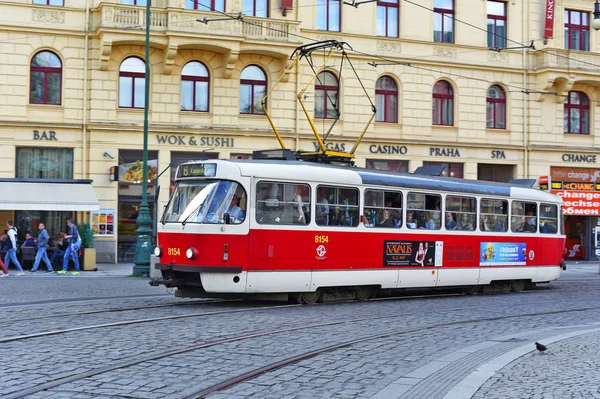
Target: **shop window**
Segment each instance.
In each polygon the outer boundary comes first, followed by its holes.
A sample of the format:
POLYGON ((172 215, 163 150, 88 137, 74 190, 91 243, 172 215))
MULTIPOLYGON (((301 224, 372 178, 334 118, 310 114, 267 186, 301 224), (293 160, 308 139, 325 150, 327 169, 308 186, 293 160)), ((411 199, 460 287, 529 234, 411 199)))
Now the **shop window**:
POLYGON ((418 228, 430 230, 439 230, 441 227, 441 195, 410 192, 407 197, 407 214, 406 223, 408 228, 418 228))
POLYGON ((17 147, 16 152, 16 178, 55 179, 73 179, 73 149, 67 148, 26 147, 17 147))
POLYGON ((64 0, 33 0, 33 4, 40 5, 60 6, 64 6, 64 0))
POLYGON ((42 104, 61 105, 62 64, 58 56, 50 51, 41 51, 34 56, 31 62, 30 73, 30 104, 42 104))
POLYGON ((447 82, 442 80, 436 83, 433 89, 433 125, 442 125, 453 126, 453 108, 454 96, 452 86, 447 82))
POLYGON ((193 9, 203 11, 212 11, 225 12, 225 0, 185 0, 185 8, 189 9, 193 9))
POLYGON ((242 14, 251 16, 267 18, 269 15, 269 0, 243 0, 242 9, 242 14))
POLYGON ((260 224, 291 225, 306 225, 310 223, 311 217, 310 213, 311 205, 310 186, 306 184, 299 184, 279 182, 264 182, 257 183, 256 221, 260 224))
POLYGON ((480 202, 480 215, 479 222, 481 231, 506 232, 508 229, 508 200, 487 199, 483 198, 480 202))
POLYGON ((63 258, 53 259, 52 255, 53 249, 57 247, 56 243, 59 238, 62 242, 62 233, 68 233, 68 228, 66 224, 66 219, 74 217, 73 212, 63 211, 46 211, 24 210, 16 210, 14 214, 15 225, 17 229, 18 240, 21 245, 24 241, 25 235, 28 231, 36 239, 39 233, 38 226, 40 222, 44 222, 47 231, 49 235, 49 247, 48 256, 53 261, 53 267, 57 269, 61 268, 63 263, 63 258))
POLYGON ((475 231, 477 217, 476 212, 476 198, 452 196, 446 196, 446 206, 445 225, 447 230, 475 231))
POLYGON ((447 176, 455 178, 463 178, 464 174, 464 163, 452 163, 442 162, 428 161, 424 161, 422 166, 443 166, 444 168, 443 172, 442 172, 441 176, 447 176))
POLYGON ((376 84, 375 96, 376 102, 376 108, 377 110, 375 120, 381 122, 397 123, 398 119, 398 87, 395 81, 390 76, 384 76, 379 78, 376 84))
POLYGON ((506 95, 504 90, 499 85, 493 85, 488 90, 486 104, 486 127, 492 129, 506 129, 506 95))
POLYGON ((147 0, 121 0, 121 4, 131 5, 140 6, 147 6, 147 0))
POLYGON ((511 232, 524 232, 533 233, 537 232, 537 204, 535 203, 519 201, 513 201, 511 208, 511 232))
POLYGON ((487 0, 487 40, 489 48, 505 48, 507 41, 507 2, 487 0))
POLYGON ((376 24, 378 36, 393 37, 399 37, 399 0, 381 0, 377 2, 377 19, 376 24))
POLYGON ((252 65, 247 67, 241 72, 240 87, 240 113, 245 114, 264 114, 264 110, 261 101, 265 97, 267 82, 266 76, 262 69, 257 66, 252 65))
POLYGON ((402 226, 402 193, 398 191, 370 190, 365 190, 364 199, 364 206, 365 226, 378 228, 381 227, 395 228, 402 226))
POLYGON ((454 20, 455 16, 454 5, 454 0, 434 0, 434 41, 437 42, 454 43, 454 20))
POLYGON ((321 30, 334 31, 340 31, 341 13, 341 0, 317 0, 317 29, 321 30))
POLYGON ((337 78, 333 73, 325 71, 320 73, 317 77, 315 83, 315 118, 335 119, 339 116, 338 101, 338 91, 339 87, 337 78))
POLYGON ((124 108, 144 108, 145 104, 145 78, 146 66, 144 61, 136 57, 128 57, 121 63, 119 71, 119 107, 124 108))
POLYGON ((564 33, 565 49, 569 49, 585 51, 589 51, 589 14, 590 13, 572 10, 565 10, 564 19, 564 33))
POLYGON ((321 226, 350 226, 354 227, 358 226, 359 220, 359 193, 358 189, 345 187, 317 186, 317 195, 315 219, 316 223, 321 226))
POLYGON ((540 229, 540 233, 545 234, 556 234, 558 230, 559 217, 558 208, 556 204, 550 204, 540 203, 540 218, 539 223, 540 229))
POLYGON ((209 74, 207 69, 202 63, 195 61, 191 61, 183 67, 181 77, 181 111, 194 111, 207 112, 209 108, 209 74))
POLYGON ((396 172, 408 173, 408 160, 385 160, 371 159, 367 159, 366 164, 366 169, 371 169, 396 172))
POLYGON ((477 179, 481 180, 507 183, 514 178, 515 169, 515 165, 488 164, 479 163, 477 169, 477 179))
POLYGON ((570 91, 564 102, 564 133, 585 134, 589 134, 589 122, 590 109, 588 97, 584 93, 577 91, 570 91))

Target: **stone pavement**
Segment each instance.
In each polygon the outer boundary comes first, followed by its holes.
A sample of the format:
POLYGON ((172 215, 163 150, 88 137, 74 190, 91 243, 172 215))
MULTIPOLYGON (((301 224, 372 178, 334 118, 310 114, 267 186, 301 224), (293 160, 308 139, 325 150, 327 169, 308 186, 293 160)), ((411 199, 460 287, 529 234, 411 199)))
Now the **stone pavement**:
MULTIPOLYGON (((95 271, 81 271, 79 276, 72 276, 70 273, 74 270, 69 270, 69 274, 65 275, 61 275, 56 273, 47 273, 45 265, 40 266, 40 267, 36 273, 29 273, 26 271, 24 276, 19 276, 18 278, 32 277, 35 278, 62 278, 71 277, 75 278, 84 277, 124 277, 131 276, 133 272, 134 263, 121 263, 117 264, 96 264, 97 270, 95 271)), ((12 266, 9 271, 10 278, 16 277, 17 270, 12 266)), ((57 272, 59 269, 55 269, 57 272)))

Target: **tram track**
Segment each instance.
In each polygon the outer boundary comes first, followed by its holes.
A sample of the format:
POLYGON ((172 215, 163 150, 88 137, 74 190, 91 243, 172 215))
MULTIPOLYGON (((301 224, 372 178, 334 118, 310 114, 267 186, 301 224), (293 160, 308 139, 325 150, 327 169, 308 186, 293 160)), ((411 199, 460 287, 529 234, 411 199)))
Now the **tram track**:
MULTIPOLYGON (((57 387, 61 385, 109 372, 137 365, 146 362, 220 345, 284 333, 365 321, 377 320, 419 314, 424 314, 421 312, 365 317, 328 322, 307 324, 254 332, 192 345, 139 356, 133 356, 113 363, 109 365, 49 381, 36 386, 24 389, 4 396, 5 399, 16 399, 57 387)), ((271 371, 320 354, 350 346, 355 344, 396 335, 461 325, 503 320, 525 317, 537 317, 575 312, 581 312, 600 309, 600 305, 570 309, 566 309, 542 312, 528 313, 467 319, 441 323, 435 323, 416 327, 399 329, 382 333, 369 335, 322 347, 262 366, 253 370, 222 381, 209 387, 202 388, 192 395, 190 395, 185 399, 199 399, 209 394, 228 388, 266 372, 271 371)), ((454 311, 474 310, 472 306, 463 308, 443 309, 430 313, 444 313, 454 311)), ((284 305, 281 307, 298 307, 302 305, 284 305)), ((528 305, 532 305, 531 301, 528 305)))
POLYGON ((109 297, 97 297, 75 298, 56 299, 50 300, 15 303, 8 303, 0 304, 0 309, 5 309, 22 307, 51 305, 55 306, 58 304, 64 305, 65 303, 82 302, 89 302, 111 300, 136 299, 164 297, 172 297, 172 294, 146 294, 144 295, 113 296, 109 297))

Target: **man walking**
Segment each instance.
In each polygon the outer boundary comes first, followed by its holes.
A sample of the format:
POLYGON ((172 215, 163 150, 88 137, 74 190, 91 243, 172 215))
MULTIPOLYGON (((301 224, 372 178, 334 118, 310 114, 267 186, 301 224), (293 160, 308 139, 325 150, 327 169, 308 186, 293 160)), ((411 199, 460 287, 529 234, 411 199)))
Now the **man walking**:
POLYGON ((6 249, 7 251, 4 262, 8 270, 11 260, 14 262, 18 270, 17 276, 21 276, 24 275, 23 270, 16 256, 17 244, 16 240, 17 230, 14 226, 14 220, 8 220, 7 223, 8 230, 7 233, 8 237, 6 245, 6 249))
POLYGON ((40 222, 38 227, 39 231, 37 245, 37 251, 35 261, 30 273, 35 273, 37 270, 42 259, 43 259, 48 269, 48 273, 52 273, 54 271, 51 263, 48 258, 47 253, 47 249, 49 238, 48 232, 46 231, 44 222, 40 222))
POLYGON ((80 275, 80 269, 78 257, 79 253, 79 249, 81 242, 79 234, 76 226, 73 222, 71 218, 67 218, 67 225, 69 228, 69 234, 64 236, 64 237, 69 239, 69 244, 65 252, 62 270, 57 273, 62 274, 67 274, 68 264, 70 255, 73 254, 73 262, 75 267, 75 271, 71 275, 80 275))

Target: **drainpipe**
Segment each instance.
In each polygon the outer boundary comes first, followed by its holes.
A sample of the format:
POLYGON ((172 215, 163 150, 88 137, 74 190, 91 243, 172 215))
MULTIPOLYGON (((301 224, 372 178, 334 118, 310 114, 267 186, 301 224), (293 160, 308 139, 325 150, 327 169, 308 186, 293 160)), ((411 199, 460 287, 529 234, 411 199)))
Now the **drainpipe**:
POLYGON ((84 52, 84 83, 82 111, 82 134, 83 143, 82 148, 83 166, 82 170, 84 179, 88 178, 87 163, 87 108, 88 86, 88 51, 89 29, 90 0, 86 0, 85 23, 84 52))
MULTIPOLYGON (((523 166, 523 170, 524 178, 528 178, 529 176, 528 132, 529 124, 529 99, 527 94, 524 94, 522 107, 523 119, 523 149, 524 153, 523 166)), ((529 9, 529 2, 521 2, 522 6, 522 14, 523 18, 522 22, 523 36, 522 42, 524 43, 527 41, 529 9)), ((523 78, 523 87, 527 89, 528 78, 527 67, 528 69, 527 60, 527 48, 522 48, 523 78)))

